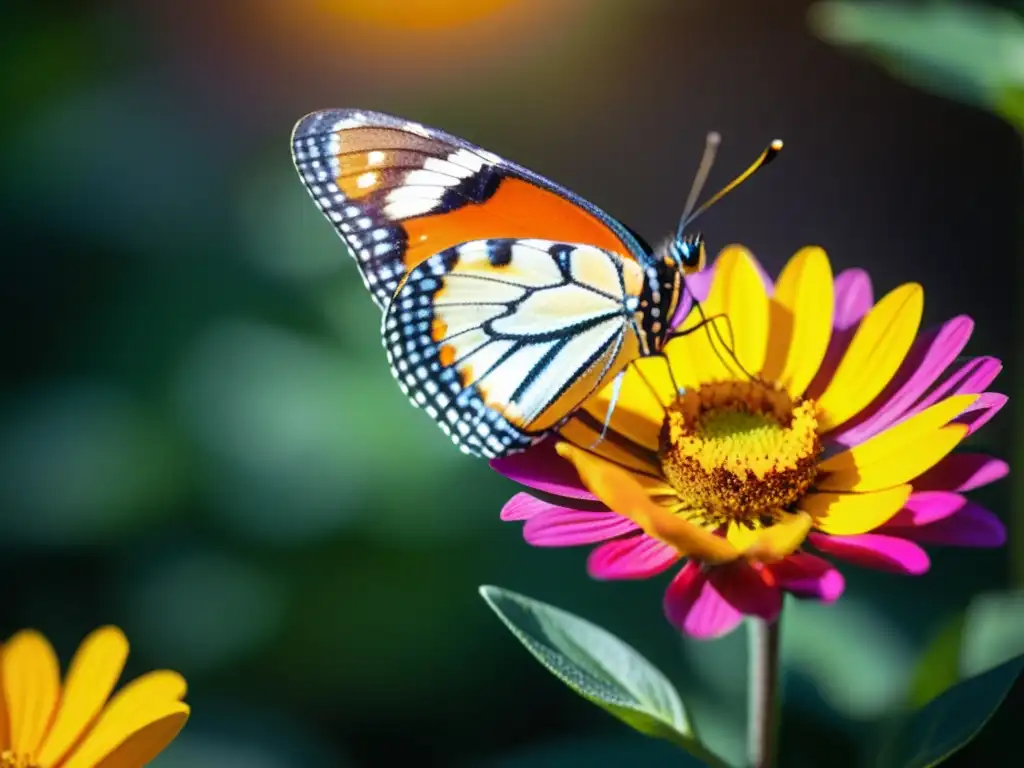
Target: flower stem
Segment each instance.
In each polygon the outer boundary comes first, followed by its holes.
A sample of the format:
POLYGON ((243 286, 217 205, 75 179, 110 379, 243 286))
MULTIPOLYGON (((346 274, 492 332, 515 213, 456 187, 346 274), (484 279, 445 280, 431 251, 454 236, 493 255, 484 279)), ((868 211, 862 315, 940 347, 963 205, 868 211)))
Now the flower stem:
POLYGON ((748 751, 749 765, 753 768, 772 768, 775 764, 777 730, 780 699, 779 680, 780 617, 771 623, 756 619, 750 621, 750 650, 749 655, 750 669, 748 727, 748 751))

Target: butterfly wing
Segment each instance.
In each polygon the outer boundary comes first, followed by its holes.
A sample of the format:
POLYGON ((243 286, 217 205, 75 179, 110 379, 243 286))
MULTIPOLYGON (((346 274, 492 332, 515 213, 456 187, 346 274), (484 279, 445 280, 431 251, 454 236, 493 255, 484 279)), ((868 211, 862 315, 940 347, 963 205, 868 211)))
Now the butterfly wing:
POLYGON ((650 251, 628 229, 593 205, 539 175, 447 133, 380 113, 352 110, 328 110, 309 114, 297 123, 292 138, 294 164, 310 195, 352 252, 365 284, 379 307, 386 308, 404 275, 432 256, 467 241, 506 238, 535 238, 593 245, 642 262, 650 251))
POLYGON ((643 269, 635 262, 598 247, 535 239, 500 238, 472 241, 448 248, 411 268, 384 314, 383 337, 394 376, 412 402, 426 411, 465 453, 492 458, 523 450, 561 424, 582 403, 640 354, 639 332, 635 313, 644 280, 643 269))

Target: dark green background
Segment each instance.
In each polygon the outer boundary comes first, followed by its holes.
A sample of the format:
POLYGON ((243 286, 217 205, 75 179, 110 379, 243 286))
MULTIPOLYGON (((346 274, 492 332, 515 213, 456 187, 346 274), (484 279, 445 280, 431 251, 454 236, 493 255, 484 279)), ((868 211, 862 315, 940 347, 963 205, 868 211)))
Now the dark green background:
MULTIPOLYGON (((35 626, 52 638, 65 659, 88 630, 107 621, 124 627, 133 643, 132 673, 161 665, 181 670, 190 681, 193 718, 158 768, 377 766, 398 758, 423 766, 674 764, 671 748, 643 740, 569 692, 534 663, 479 600, 476 585, 490 582, 545 600, 606 626, 634 645, 676 680, 713 743, 739 746, 744 648, 739 635, 716 644, 685 643, 671 633, 659 610, 666 577, 643 583, 596 584, 584 572, 585 551, 535 550, 496 515, 515 486, 457 451, 393 386, 378 338, 379 318, 344 250, 301 186, 289 161, 289 133, 304 112, 335 105, 374 108, 440 126, 561 181, 655 240, 675 226, 707 129, 720 130, 725 140, 711 184, 722 184, 778 135, 788 146, 772 168, 705 217, 702 225, 712 251, 735 240, 749 245, 774 273, 796 248, 814 242, 828 249, 835 268, 870 268, 878 295, 909 279, 925 284, 927 323, 969 312, 978 324, 968 352, 1008 357, 1015 347, 1015 212, 1019 210, 1021 163, 1016 135, 994 117, 916 91, 812 38, 801 2, 708 1, 608 3, 512 0, 513 9, 465 27, 409 33, 359 27, 325 0, 20 2, 0 24, 0 124, 3 368, 0 408, 0 631, 35 626), (547 756, 535 762, 522 750, 572 750, 547 756)), ((926 577, 911 578, 845 569, 849 590, 834 608, 800 604, 785 618, 787 767, 851 765, 879 718, 899 704, 923 649, 978 590, 1012 584, 1010 551, 943 551, 926 577)), ((1013 403, 971 441, 972 448, 1011 458, 1013 403)), ((1014 725, 1003 713, 961 762, 998 759, 1014 725)), ((1009 522, 1012 484, 1005 482, 976 494, 1009 522)), ((1010 359, 997 387, 1014 395, 1018 371, 1010 359)))

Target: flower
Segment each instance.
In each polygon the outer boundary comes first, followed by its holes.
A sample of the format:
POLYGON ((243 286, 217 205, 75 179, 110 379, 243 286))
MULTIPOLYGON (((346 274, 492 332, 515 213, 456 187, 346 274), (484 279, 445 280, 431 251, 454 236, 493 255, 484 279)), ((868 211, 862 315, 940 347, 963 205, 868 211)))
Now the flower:
POLYGON ((125 636, 117 627, 105 627, 94 631, 84 640, 73 658, 62 687, 59 664, 51 644, 38 632, 27 630, 15 634, 0 649, 0 768, 140 768, 160 753, 182 728, 189 716, 189 706, 183 702, 187 683, 176 671, 151 671, 128 684, 107 701, 124 667, 129 648, 125 636))
POLYGON ((503 507, 502 519, 525 521, 524 538, 535 546, 599 545, 589 555, 588 570, 597 579, 648 579, 687 559, 665 592, 664 609, 671 624, 694 637, 711 638, 730 632, 746 614, 773 621, 781 608, 783 593, 830 602, 841 596, 845 579, 825 556, 883 570, 922 575, 930 565, 922 545, 999 546, 1005 541, 1005 527, 991 512, 966 499, 964 493, 1006 475, 1006 463, 983 455, 951 451, 1006 404, 1006 396, 985 391, 1002 366, 992 357, 958 358, 974 329, 970 317, 959 316, 918 337, 924 294, 919 284, 900 285, 874 304, 868 274, 848 269, 834 278, 825 251, 812 246, 795 253, 774 284, 747 250, 735 245, 722 251, 713 268, 689 281, 710 324, 699 328, 697 311, 691 311, 660 357, 644 358, 628 368, 604 438, 600 438, 613 389, 595 395, 553 438, 521 454, 493 461, 492 467, 544 496, 519 493, 503 507))

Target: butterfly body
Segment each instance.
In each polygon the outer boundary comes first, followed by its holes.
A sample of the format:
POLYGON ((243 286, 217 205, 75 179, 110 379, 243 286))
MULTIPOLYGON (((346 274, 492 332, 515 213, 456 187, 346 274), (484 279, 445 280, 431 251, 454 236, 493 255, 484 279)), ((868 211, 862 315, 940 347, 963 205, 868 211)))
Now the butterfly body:
POLYGON ((310 195, 352 252, 365 285, 383 313, 382 338, 394 376, 413 404, 424 409, 465 453, 493 458, 523 450, 562 425, 582 403, 638 358, 658 353, 667 338, 684 289, 683 274, 703 266, 704 248, 701 238, 678 234, 656 252, 628 228, 592 204, 542 176, 444 132, 381 113, 351 110, 328 110, 309 114, 296 125, 291 142, 295 166, 310 195))

